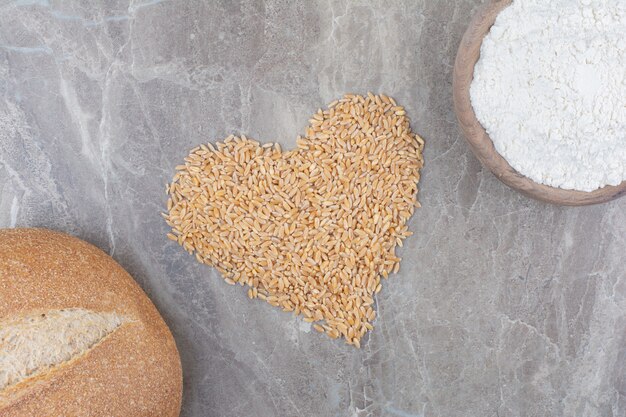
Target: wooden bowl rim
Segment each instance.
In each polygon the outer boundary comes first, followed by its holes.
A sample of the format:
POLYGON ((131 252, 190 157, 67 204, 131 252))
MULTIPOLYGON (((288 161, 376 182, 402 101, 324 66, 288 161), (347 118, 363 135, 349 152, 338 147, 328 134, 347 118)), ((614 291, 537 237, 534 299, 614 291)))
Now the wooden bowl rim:
POLYGON ((453 97, 455 112, 465 138, 476 157, 501 181, 508 186, 528 196, 538 200, 558 205, 580 206, 603 203, 613 200, 626 194, 626 180, 617 186, 606 186, 600 189, 589 192, 562 189, 538 183, 514 170, 504 158, 496 150, 490 138, 475 115, 470 98, 470 87, 473 80, 474 68, 480 57, 480 49, 484 38, 491 28, 498 14, 512 3, 512 0, 493 0, 480 8, 471 21, 461 41, 455 62, 453 78, 453 97))

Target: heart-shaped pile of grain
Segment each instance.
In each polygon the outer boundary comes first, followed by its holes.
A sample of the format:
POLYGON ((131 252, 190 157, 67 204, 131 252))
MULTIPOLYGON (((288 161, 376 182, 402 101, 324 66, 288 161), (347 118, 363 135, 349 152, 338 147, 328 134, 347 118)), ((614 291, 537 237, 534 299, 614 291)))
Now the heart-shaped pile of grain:
POLYGON ((343 336, 349 344, 360 346, 360 339, 371 327, 375 316, 373 295, 381 289, 380 277, 398 271, 400 259, 395 256, 395 249, 410 234, 405 224, 419 204, 416 200, 420 169, 423 165, 423 140, 412 132, 403 108, 385 95, 347 95, 314 115, 304 137, 297 137, 297 149, 283 152, 277 144, 262 144, 244 137, 229 137, 222 143, 202 145, 192 150, 168 187, 168 213, 164 215, 172 230, 168 237, 180 244, 201 262, 217 267, 229 284, 249 285, 248 295, 303 316, 306 322, 319 322, 313 326, 333 338, 343 336))

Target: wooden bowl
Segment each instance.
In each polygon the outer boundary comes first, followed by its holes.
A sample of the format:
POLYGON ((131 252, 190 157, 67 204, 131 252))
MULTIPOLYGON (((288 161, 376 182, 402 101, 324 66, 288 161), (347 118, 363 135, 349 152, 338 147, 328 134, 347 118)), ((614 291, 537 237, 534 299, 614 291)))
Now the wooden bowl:
POLYGON ((610 201, 626 194, 626 180, 617 186, 609 186, 590 192, 566 190, 537 183, 517 172, 509 164, 496 150, 493 143, 475 115, 470 98, 470 87, 473 79, 474 67, 478 60, 483 39, 488 33, 500 12, 512 3, 512 0, 493 0, 482 7, 472 20, 462 39, 455 62, 453 81, 453 96, 455 111, 465 137, 475 155, 497 178, 510 187, 530 197, 553 204, 575 206, 596 204, 610 201))

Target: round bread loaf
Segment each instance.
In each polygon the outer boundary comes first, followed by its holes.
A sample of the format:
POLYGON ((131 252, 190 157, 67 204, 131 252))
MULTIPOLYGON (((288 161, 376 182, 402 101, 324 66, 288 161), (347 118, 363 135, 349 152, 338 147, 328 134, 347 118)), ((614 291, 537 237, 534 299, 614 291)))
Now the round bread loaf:
POLYGON ((179 355, 171 333, 151 301, 125 270, 105 253, 90 244, 67 235, 42 229, 0 229, 0 417, 82 416, 167 417, 179 416, 182 390, 182 375, 179 355))

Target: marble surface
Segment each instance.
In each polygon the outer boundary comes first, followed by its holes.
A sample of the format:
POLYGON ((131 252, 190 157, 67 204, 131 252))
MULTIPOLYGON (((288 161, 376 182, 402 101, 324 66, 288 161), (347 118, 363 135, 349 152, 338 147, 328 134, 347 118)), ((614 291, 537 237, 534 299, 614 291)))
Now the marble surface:
POLYGON ((181 352, 185 375, 183 416, 455 417, 459 416, 512 417, 549 416, 622 417, 626 415, 626 200, 585 208, 560 208, 530 200, 505 187, 476 161, 460 135, 452 109, 451 71, 458 42, 479 0, 176 1, 172 0, 0 0, 0 227, 41 226, 69 232, 101 247, 129 270, 154 301, 172 329, 181 352), (164 236, 168 228, 159 215, 165 204, 165 184, 190 147, 237 132, 290 147, 313 111, 347 92, 369 91, 389 93, 408 109, 414 128, 428 141, 420 198, 423 206, 409 222, 414 233, 401 252, 405 260, 399 275, 390 277, 377 300, 379 316, 361 351, 321 336, 300 321, 260 301, 250 301, 242 288, 227 286, 213 269, 198 264, 164 236))

